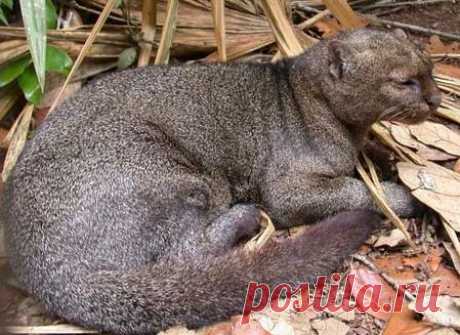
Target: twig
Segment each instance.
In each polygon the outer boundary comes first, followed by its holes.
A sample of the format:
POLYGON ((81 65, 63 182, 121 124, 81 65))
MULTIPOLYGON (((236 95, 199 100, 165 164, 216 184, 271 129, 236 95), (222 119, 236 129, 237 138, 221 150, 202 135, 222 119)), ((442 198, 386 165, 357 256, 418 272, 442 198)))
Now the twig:
POLYGON ((298 40, 281 4, 278 0, 263 0, 261 3, 266 17, 269 19, 270 25, 280 50, 284 56, 293 57, 303 52, 303 48, 298 40))
POLYGON ((315 8, 301 3, 294 3, 293 5, 298 9, 304 12, 317 14, 321 12, 321 10, 315 8))
MULTIPOLYGON (((369 268, 374 272, 381 276, 388 284, 397 291, 398 291, 399 287, 399 285, 396 281, 395 279, 394 279, 384 272, 376 267, 374 263, 368 258, 366 256, 358 255, 356 255, 356 254, 352 256, 353 259, 360 262, 365 265, 369 268)), ((406 290, 403 290, 406 298, 408 300, 411 302, 415 300, 415 297, 406 290)))
MULTIPOLYGON (((72 7, 81 11, 90 13, 91 14, 100 15, 101 11, 84 6, 77 3, 75 3, 72 7)), ((123 19, 113 15, 108 16, 111 20, 124 23, 126 21, 123 19)))
POLYGON ((71 80, 76 71, 83 61, 86 55, 95 41, 97 35, 101 30, 109 15, 112 10, 117 2, 117 0, 108 0, 103 10, 97 20, 89 36, 79 54, 71 70, 59 92, 49 110, 48 114, 52 112, 57 106, 60 101, 65 89, 71 80))
POLYGON ((369 21, 369 23, 375 26, 387 25, 389 26, 407 29, 412 31, 429 35, 437 35, 444 38, 457 41, 460 41, 460 35, 449 33, 444 32, 437 30, 426 28, 420 26, 403 23, 400 22, 387 20, 378 18, 372 15, 364 15, 369 21))
POLYGON ((301 23, 296 26, 301 30, 304 30, 309 28, 322 19, 327 16, 331 14, 330 10, 326 9, 326 10, 320 12, 312 17, 301 23))
MULTIPOLYGON (((55 30, 49 30, 47 33, 48 40, 85 41, 92 34, 87 31, 75 31, 75 27, 71 29, 55 30)), ((99 32, 96 36, 96 42, 101 43, 112 45, 130 46, 130 44, 126 34, 113 32, 114 33, 103 32, 99 32)), ((5 27, 1 26, 0 29, 0 38, 21 38, 26 39, 25 31, 23 27, 5 27)))
POLYGON ((396 7, 387 10, 383 10, 375 12, 372 12, 372 14, 378 17, 384 16, 396 13, 401 11, 405 8, 403 7, 396 7))
POLYGON ((8 334, 96 334, 99 332, 92 330, 88 330, 78 327, 71 325, 61 324, 63 325, 38 326, 22 326, 0 327, 0 330, 4 330, 8 334))
POLYGON ((391 208, 388 204, 384 193, 382 188, 377 186, 368 175, 360 161, 359 160, 356 168, 363 181, 366 185, 374 200, 379 208, 386 217, 391 221, 393 225, 401 231, 405 237, 406 240, 412 249, 416 250, 416 245, 412 240, 410 235, 401 220, 391 208))
POLYGON ((247 242, 245 246, 246 250, 250 251, 254 251, 259 250, 269 241, 275 232, 275 228, 272 222, 270 217, 263 211, 261 211, 261 219, 260 224, 263 229, 255 236, 251 240, 247 242))
POLYGON ((431 5, 446 2, 451 2, 452 4, 452 0, 428 0, 422 1, 419 0, 415 1, 407 1, 399 2, 379 3, 359 8, 360 11, 365 11, 377 8, 393 7, 412 6, 427 5, 431 5))
POLYGON ((176 26, 178 0, 168 0, 166 18, 164 23, 161 37, 155 61, 155 64, 167 64, 169 60, 170 50, 172 43, 174 33, 176 26))
POLYGON ((224 0, 211 0, 213 21, 216 37, 217 46, 219 61, 223 62, 227 62, 226 46, 225 37, 225 18, 224 14, 225 9, 224 0))
POLYGON ((363 23, 361 20, 345 0, 323 0, 323 2, 326 6, 334 15, 344 28, 348 29, 352 29, 362 27, 363 23))
POLYGON ((460 59, 460 53, 440 53, 438 54, 431 54, 430 56, 431 58, 440 59, 449 58, 456 59, 460 59))
POLYGON ((148 65, 150 61, 152 49, 156 31, 156 25, 157 9, 156 11, 157 2, 154 0, 143 0, 142 19, 142 41, 139 43, 140 47, 140 51, 138 59, 138 67, 140 67, 148 65))
POLYGON ((2 176, 2 181, 5 183, 14 167, 20 154, 22 151, 26 142, 27 136, 30 126, 32 118, 32 114, 34 110, 34 106, 30 104, 26 104, 21 113, 17 126, 12 134, 11 139, 5 159, 3 167, 2 176))

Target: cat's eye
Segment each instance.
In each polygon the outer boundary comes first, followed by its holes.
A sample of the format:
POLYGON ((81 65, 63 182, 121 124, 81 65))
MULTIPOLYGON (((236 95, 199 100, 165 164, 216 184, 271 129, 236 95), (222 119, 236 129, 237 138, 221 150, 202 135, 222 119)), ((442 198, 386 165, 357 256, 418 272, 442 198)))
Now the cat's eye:
POLYGON ((403 86, 410 87, 420 88, 420 82, 416 79, 407 79, 409 80, 405 80, 398 83, 403 86))

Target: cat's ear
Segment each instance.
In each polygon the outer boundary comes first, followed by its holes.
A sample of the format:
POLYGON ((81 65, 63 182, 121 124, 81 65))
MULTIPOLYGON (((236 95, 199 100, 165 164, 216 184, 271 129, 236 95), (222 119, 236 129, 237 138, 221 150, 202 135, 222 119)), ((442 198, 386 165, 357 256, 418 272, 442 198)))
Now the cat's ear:
POLYGON ((342 41, 336 40, 331 40, 329 43, 329 72, 332 77, 336 79, 341 79, 346 73, 351 71, 353 62, 352 60, 354 56, 355 50, 342 41))
POLYGON ((408 37, 405 31, 400 28, 397 28, 393 30, 393 34, 397 37, 401 39, 408 39, 408 37))

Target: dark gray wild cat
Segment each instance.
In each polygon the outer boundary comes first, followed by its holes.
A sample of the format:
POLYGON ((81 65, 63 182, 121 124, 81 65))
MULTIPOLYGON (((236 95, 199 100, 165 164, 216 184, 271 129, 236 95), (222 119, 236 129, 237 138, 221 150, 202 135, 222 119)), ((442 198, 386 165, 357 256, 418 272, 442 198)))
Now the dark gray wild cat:
MULTIPOLYGON (((429 116, 440 104, 440 94, 432 78, 430 62, 405 36, 366 29, 343 34, 332 40, 320 42, 302 55, 273 64, 228 64, 197 66, 154 66, 111 74, 88 85, 51 115, 27 144, 5 188, 2 218, 6 225, 6 240, 12 267, 23 285, 53 313, 73 323, 103 331, 123 334, 156 332, 176 324, 197 327, 240 313, 248 281, 264 282, 268 284, 310 282, 318 275, 328 274, 365 241, 380 220, 366 186, 353 176, 356 159, 370 125, 380 119, 419 122, 429 116), (323 220, 299 237, 279 243, 271 243, 258 252, 248 253, 236 246, 241 239, 256 234, 260 213, 255 204, 263 206, 279 229, 323 220)), ((391 206, 402 216, 413 215, 415 203, 405 189, 387 182, 384 186, 391 206)))

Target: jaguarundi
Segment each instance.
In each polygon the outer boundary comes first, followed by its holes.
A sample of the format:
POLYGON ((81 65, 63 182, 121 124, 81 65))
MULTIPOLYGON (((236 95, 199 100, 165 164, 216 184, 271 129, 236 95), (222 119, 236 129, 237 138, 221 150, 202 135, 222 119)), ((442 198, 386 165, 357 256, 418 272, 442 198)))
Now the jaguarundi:
MULTIPOLYGON (((355 164, 371 124, 379 120, 395 120, 411 123, 423 121, 439 106, 441 97, 432 76, 432 62, 402 34, 362 29, 319 42, 301 55, 271 64, 234 63, 209 65, 153 66, 114 73, 92 82, 52 113, 27 144, 4 188, 2 218, 6 225, 6 242, 11 264, 22 285, 54 314, 70 322, 86 327, 117 334, 153 333, 178 324, 194 328, 241 313, 247 285, 251 280, 269 284, 311 282, 319 275, 328 274, 363 243, 381 219, 365 184, 353 177, 355 164), (239 241, 258 232, 260 213, 262 207, 274 221, 277 228, 319 222, 300 236, 270 243, 257 252, 246 252, 239 241)), ((389 203, 400 216, 412 216, 417 204, 405 187, 387 181, 384 188, 389 203)))

